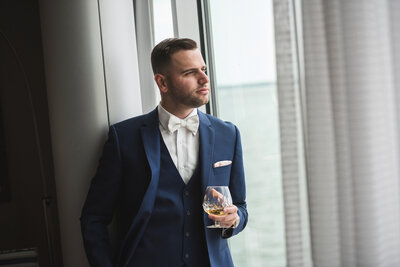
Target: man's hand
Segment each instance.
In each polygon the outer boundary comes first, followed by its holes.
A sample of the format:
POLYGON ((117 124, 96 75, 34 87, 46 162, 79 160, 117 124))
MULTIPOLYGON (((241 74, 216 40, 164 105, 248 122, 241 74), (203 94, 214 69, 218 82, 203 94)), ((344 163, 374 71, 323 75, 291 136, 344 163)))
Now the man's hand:
POLYGON ((225 213, 226 211, 227 215, 221 215, 223 216, 209 214, 208 217, 209 218, 215 221, 219 221, 221 226, 225 228, 229 228, 234 225, 236 221, 239 217, 237 212, 238 210, 238 208, 234 205, 231 206, 223 208, 225 213))

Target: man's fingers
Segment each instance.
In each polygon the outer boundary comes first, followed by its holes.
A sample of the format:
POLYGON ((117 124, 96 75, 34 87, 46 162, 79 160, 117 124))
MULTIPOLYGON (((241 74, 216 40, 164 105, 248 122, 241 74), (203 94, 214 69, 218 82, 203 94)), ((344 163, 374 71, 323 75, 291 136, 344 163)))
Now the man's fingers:
POLYGON ((230 214, 223 216, 213 215, 209 215, 208 217, 213 220, 216 220, 222 222, 236 220, 236 219, 238 215, 236 213, 234 214, 230 214))
POLYGON ((237 213, 236 216, 231 216, 229 215, 225 217, 225 220, 220 222, 221 225, 228 228, 229 227, 230 227, 234 224, 238 217, 237 213))
POLYGON ((211 213, 208 217, 213 220, 215 221, 219 221, 221 225, 225 227, 229 227, 234 224, 234 223, 238 217, 237 210, 238 212, 238 208, 234 205, 232 205, 232 206, 224 208, 224 211, 228 214, 224 216, 212 215, 211 213))
POLYGON ((226 207, 225 206, 224 211, 229 214, 236 213, 237 213, 238 209, 235 205, 231 205, 233 206, 226 207))
POLYGON ((223 194, 222 194, 216 190, 214 189, 212 189, 212 195, 215 199, 215 197, 219 199, 223 199, 223 194))

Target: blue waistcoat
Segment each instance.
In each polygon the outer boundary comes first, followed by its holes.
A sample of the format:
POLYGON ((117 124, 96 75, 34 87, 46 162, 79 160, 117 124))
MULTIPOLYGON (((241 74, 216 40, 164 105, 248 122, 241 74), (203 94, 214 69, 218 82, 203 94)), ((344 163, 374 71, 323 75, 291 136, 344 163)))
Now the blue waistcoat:
POLYGON ((191 267, 200 266, 198 267, 210 266, 205 237, 203 218, 201 187, 200 170, 198 165, 188 184, 184 183, 170 156, 161 136, 160 147, 161 152, 160 169, 160 175, 154 207, 148 225, 136 250, 132 259, 130 266, 175 267, 187 266, 191 267))

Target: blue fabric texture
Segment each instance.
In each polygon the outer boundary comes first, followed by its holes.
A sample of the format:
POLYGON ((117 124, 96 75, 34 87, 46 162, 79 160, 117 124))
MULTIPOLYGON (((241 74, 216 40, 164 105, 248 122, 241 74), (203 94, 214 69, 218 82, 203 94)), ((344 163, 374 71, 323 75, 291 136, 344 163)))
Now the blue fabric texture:
MULTIPOLYGON (((91 182, 90 188, 81 215, 81 226, 85 249, 91 266, 131 266, 147 235, 154 229, 160 240, 170 238, 169 231, 178 233, 176 238, 182 239, 181 261, 186 248, 191 248, 188 255, 194 257, 192 244, 186 245, 184 237, 185 233, 201 226, 197 239, 201 240, 203 235, 207 251, 208 259, 211 266, 233 266, 232 260, 226 238, 236 235, 245 228, 248 220, 246 205, 246 195, 241 143, 238 129, 232 124, 203 113, 199 111, 199 164, 195 179, 196 183, 191 190, 199 196, 203 196, 207 185, 229 186, 234 204, 238 207, 240 222, 237 228, 227 231, 223 237, 221 229, 210 229, 203 227, 213 223, 204 212, 197 213, 194 206, 201 207, 195 197, 187 203, 183 198, 185 186, 177 172, 170 158, 163 162, 162 150, 166 147, 161 141, 157 109, 149 113, 112 125, 109 130, 109 136, 104 146, 97 171, 91 182), (107 227, 115 216, 118 222, 117 246, 114 254, 108 234, 107 227), (197 222, 183 220, 183 229, 181 223, 182 205, 183 209, 192 208, 201 218, 197 222), (183 200, 176 202, 178 194, 165 184, 164 177, 171 178, 183 200), (157 225, 154 218, 158 220, 175 220, 181 224, 180 229, 168 223, 163 226, 157 225), (230 160, 232 164, 218 168, 213 167, 214 162, 230 160), (164 218, 163 207, 175 207, 164 218), (160 200, 164 205, 159 207, 160 200)), ((169 258, 162 250, 151 257, 169 258)), ((169 266, 165 260, 161 266, 169 266)), ((193 186, 189 183, 187 187, 193 186)))

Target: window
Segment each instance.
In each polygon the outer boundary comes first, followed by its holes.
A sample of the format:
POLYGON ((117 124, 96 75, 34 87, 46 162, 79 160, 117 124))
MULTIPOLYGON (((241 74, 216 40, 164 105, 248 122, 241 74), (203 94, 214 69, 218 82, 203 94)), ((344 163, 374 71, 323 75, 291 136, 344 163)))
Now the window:
POLYGON ((269 266, 286 266, 284 220, 282 189, 281 164, 276 76, 272 0, 248 0, 245 4, 241 1, 223 0, 209 1, 205 7, 209 36, 206 37, 210 52, 212 65, 210 69, 214 70, 213 76, 215 100, 213 109, 217 116, 224 120, 230 121, 237 125, 241 131, 246 175, 248 209, 249 213, 249 221, 246 230, 237 236, 231 239, 231 250, 235 266, 263 266, 267 261, 269 266))
POLYGON ((154 33, 154 44, 157 44, 164 39, 174 37, 173 19, 171 5, 171 0, 153 0, 153 19, 154 27, 153 25, 154 33))
MULTIPOLYGON (((229 240, 235 266, 312 266, 311 257, 307 189, 305 177, 304 138, 301 101, 301 47, 302 42, 296 38, 301 35, 301 0, 249 0, 245 2, 237 0, 154 0, 153 4, 162 6, 163 1, 173 5, 159 9, 169 11, 157 13, 155 5, 153 19, 163 21, 160 16, 168 17, 170 28, 164 32, 174 32, 175 36, 192 38, 198 42, 205 57, 212 88, 212 98, 208 109, 210 113, 224 120, 230 121, 237 125, 241 131, 245 166, 249 220, 247 227, 243 232, 229 240), (273 5, 277 16, 273 17, 273 5), (279 80, 279 92, 277 86, 279 80)), ((154 27, 165 27, 154 21, 154 27)))

